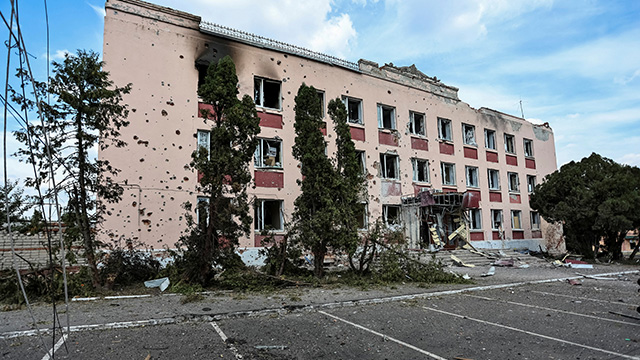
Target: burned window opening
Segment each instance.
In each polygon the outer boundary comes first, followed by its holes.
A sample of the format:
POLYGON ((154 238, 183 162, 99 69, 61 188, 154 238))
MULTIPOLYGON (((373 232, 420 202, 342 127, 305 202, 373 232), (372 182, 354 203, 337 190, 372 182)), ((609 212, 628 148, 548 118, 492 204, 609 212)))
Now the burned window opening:
POLYGON ((467 187, 472 187, 476 188, 479 187, 478 171, 478 167, 469 166, 465 166, 466 174, 467 187))
POLYGON ((448 141, 452 141, 451 124, 451 120, 443 118, 438 118, 438 123, 439 139, 448 141))
MULTIPOLYGON (((318 90, 317 90, 316 94, 318 98, 318 101, 320 105, 321 111, 321 115, 324 119, 325 113, 325 95, 324 91, 318 90)), ((326 122, 325 124, 325 129, 326 127, 326 122)))
POLYGON ((524 153, 526 157, 534 157, 533 146, 533 141, 529 139, 523 139, 523 141, 524 153))
POLYGON ((387 226, 398 225, 400 224, 400 206, 394 205, 383 205, 383 215, 385 223, 387 226))
POLYGON ((500 190, 499 171, 494 169, 488 169, 488 173, 489 189, 492 190, 500 190))
POLYGON ((412 158, 413 176, 413 182, 429 182, 429 173, 428 160, 422 159, 412 158))
POLYGON ((197 82, 198 89, 204 84, 208 69, 209 65, 208 63, 196 63, 195 67, 198 73, 198 84, 197 82))
POLYGON ((283 200, 256 200, 254 218, 255 230, 259 231, 268 230, 283 230, 283 200))
POLYGON ((492 209, 491 212, 492 226, 492 230, 501 231, 502 231, 502 210, 496 210, 492 209))
POLYGON ((358 124, 363 124, 362 109, 362 101, 358 99, 347 97, 343 97, 343 101, 347 109, 348 115, 348 122, 358 124))
POLYGON ((396 129, 395 108, 379 104, 378 105, 378 127, 384 129, 389 129, 393 130, 396 129))
POLYGON ((281 110, 281 82, 272 80, 256 77, 254 79, 254 101, 257 106, 274 109, 281 110))
POLYGON ((468 145, 477 146, 477 144, 475 136, 475 126, 466 124, 462 124, 463 137, 463 141, 465 145, 468 145))
POLYGON ((442 180, 443 185, 450 185, 455 186, 456 184, 455 173, 455 164, 442 162, 441 164, 442 180))
POLYGON ((509 183, 508 181, 509 187, 509 191, 517 193, 520 192, 519 183, 519 177, 518 173, 508 172, 508 177, 509 183))
POLYGON ((486 129, 484 130, 485 140, 485 146, 487 149, 496 150, 496 134, 494 130, 486 129))
POLYGON ((409 127, 410 133, 415 135, 426 136, 425 119, 425 115, 421 113, 418 113, 410 111, 410 118, 409 127))
POLYGON ((505 148, 505 150, 507 153, 514 154, 516 153, 514 136, 509 134, 504 134, 505 148))
POLYGON ((390 154, 380 154, 380 158, 382 177, 388 179, 399 179, 399 172, 398 155, 390 154))
POLYGON ((259 139, 259 143, 254 155, 254 164, 256 168, 282 168, 282 160, 281 156, 282 148, 282 141, 275 139, 259 139))

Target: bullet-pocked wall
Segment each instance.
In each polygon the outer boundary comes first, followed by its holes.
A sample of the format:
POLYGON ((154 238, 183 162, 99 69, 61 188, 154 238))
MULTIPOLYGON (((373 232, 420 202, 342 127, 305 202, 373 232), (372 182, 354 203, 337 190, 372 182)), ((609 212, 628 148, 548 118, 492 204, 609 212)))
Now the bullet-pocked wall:
MULTIPOLYGON (((299 165, 290 152, 294 142, 294 99, 300 84, 305 83, 319 90, 325 112, 330 99, 341 98, 348 105, 352 135, 357 149, 361 150, 368 181, 367 223, 389 215, 404 195, 413 195, 425 188, 448 191, 474 191, 480 196, 480 211, 475 213, 470 238, 478 247, 544 247, 561 239, 561 234, 543 222, 529 207, 529 187, 557 168, 553 132, 547 125, 535 125, 523 119, 485 108, 475 109, 458 99, 457 89, 423 74, 414 67, 379 66, 373 62, 362 60, 352 66, 341 66, 309 57, 249 44, 203 27, 199 17, 136 0, 108 0, 106 10, 103 58, 114 82, 119 85, 133 83, 132 93, 125 98, 131 109, 129 126, 120 132, 129 145, 121 148, 110 147, 98 155, 121 170, 117 181, 126 185, 121 203, 107 205, 107 215, 102 227, 102 240, 130 238, 157 248, 173 245, 186 228, 184 202, 197 202, 197 174, 188 169, 191 154, 198 145, 198 133, 207 131, 212 125, 199 115, 200 105, 197 94, 200 68, 229 54, 236 64, 240 95, 248 94, 255 97, 261 122, 261 147, 251 168, 256 186, 249 193, 257 199, 261 217, 250 237, 241 240, 242 247, 259 246, 259 227, 281 225, 274 214, 281 206, 289 219, 299 190, 296 180, 300 178, 299 165)), ((325 115, 327 148, 330 156, 335 152, 335 134, 331 120, 325 115)))

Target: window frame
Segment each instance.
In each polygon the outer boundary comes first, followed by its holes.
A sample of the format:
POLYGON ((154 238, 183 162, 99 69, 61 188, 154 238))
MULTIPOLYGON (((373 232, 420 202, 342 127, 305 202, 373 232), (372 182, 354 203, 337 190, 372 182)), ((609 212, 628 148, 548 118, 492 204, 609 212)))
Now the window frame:
MULTIPOLYGON (((320 90, 316 89, 316 93, 320 102, 321 110, 321 117, 324 118, 326 113, 325 110, 326 95, 324 90, 320 90)), ((326 122, 325 125, 326 127, 326 122)))
POLYGON ((531 211, 530 214, 531 229, 534 230, 540 230, 541 224, 539 212, 535 211, 531 211), (534 221, 534 219, 537 219, 537 221, 534 221), (535 227, 533 226, 536 225, 535 227))
POLYGON ((438 117, 438 139, 442 141, 444 141, 453 142, 452 133, 452 122, 451 120, 446 118, 438 117), (443 135, 448 135, 446 136, 443 135))
POLYGON ((520 193, 520 187, 519 174, 516 172, 507 172, 508 184, 508 188, 509 192, 514 193, 520 193), (512 183, 512 178, 515 178, 516 183, 512 183), (515 185, 515 189, 514 187, 513 185, 515 185))
POLYGON ((399 180, 400 178, 399 156, 397 154, 387 153, 380 153, 380 159, 382 178, 390 180, 399 180), (394 162, 395 172, 395 177, 387 177, 387 169, 388 157, 392 157, 394 162))
POLYGON ((425 159, 417 158, 411 158, 413 173, 412 181, 414 182, 425 183, 430 183, 430 181, 429 160, 425 159), (419 162, 423 162, 424 164, 424 170, 423 168, 424 176, 425 180, 419 180, 419 162))
POLYGON ((254 153, 254 168, 259 169, 283 169, 283 163, 282 140, 275 138, 258 138, 259 143, 254 153), (264 154, 264 150, 263 150, 265 142, 277 142, 279 145, 279 150, 277 150, 277 155, 278 159, 275 159, 274 166, 265 165, 264 154), (281 165, 275 165, 279 163, 281 165))
POLYGON ((496 151, 497 149, 496 143, 497 145, 496 136, 496 131, 494 130, 489 129, 485 128, 484 130, 485 142, 485 148, 487 149, 496 151))
POLYGON ((198 151, 202 146, 206 149, 208 156, 209 160, 210 159, 211 145, 211 132, 207 130, 202 130, 198 129, 197 132, 197 147, 198 151), (203 144, 203 139, 206 139, 205 144, 203 144))
POLYGON ((516 154, 516 150, 515 137, 514 135, 505 133, 504 136, 505 149, 505 153, 514 155, 516 154), (510 148, 510 144, 512 149, 508 149, 510 148))
POLYGON ((352 97, 348 96, 343 96, 342 99, 343 102, 347 111, 347 122, 350 124, 355 124, 362 125, 364 124, 363 119, 363 103, 362 99, 352 97), (357 105, 358 112, 359 118, 355 122, 351 117, 349 103, 353 103, 357 105))
POLYGON ((441 173, 442 185, 445 186, 456 186, 456 174, 455 163, 441 162, 441 173), (445 172, 445 167, 450 167, 452 170, 452 181, 448 182, 445 182, 446 176, 445 177, 446 170, 445 172))
POLYGON ((256 203, 254 205, 254 232, 270 231, 284 231, 284 215, 283 217, 284 209, 284 201, 279 199, 256 199, 256 203), (266 229, 264 224, 265 214, 265 202, 277 202, 279 206, 279 228, 266 229), (258 203, 259 204, 259 212, 258 210, 258 203), (260 212, 260 217, 257 213, 260 212))
POLYGON ((395 107, 379 103, 377 105, 378 129, 395 130, 397 129, 396 114, 396 109, 395 107), (390 123, 389 126, 385 126, 385 121, 384 119, 385 115, 385 111, 390 111, 389 118, 390 123))
POLYGON ((195 208, 197 223, 200 228, 206 228, 208 225, 208 206, 210 202, 210 198, 206 196, 197 196, 196 201, 196 206, 195 208), (205 215, 200 213, 201 209, 206 209, 200 204, 206 204, 207 206, 205 215), (202 221, 204 218, 205 222, 203 224, 202 221), (207 216, 205 217, 202 216, 207 216))
POLYGON ((466 165, 465 168, 466 186, 469 188, 479 188, 479 171, 478 167, 474 166, 470 166, 466 165), (471 184, 470 180, 471 178, 470 174, 471 176, 470 170, 475 170, 475 185, 471 184))
POLYGON ((512 230, 523 230, 522 223, 522 211, 520 210, 511 210, 511 224, 512 230), (516 217, 518 222, 518 227, 516 227, 516 217))
POLYGON ((500 231, 504 230, 504 224, 503 211, 500 209, 491 209, 491 227, 492 231, 500 231), (497 220, 499 223, 498 227, 497 225, 496 227, 496 216, 497 214, 499 218, 497 220))
POLYGON ((366 151, 362 150, 357 150, 356 148, 356 155, 357 159, 360 164, 362 172, 362 173, 366 175, 367 174, 366 161, 366 151))
POLYGON ((396 204, 383 204, 383 218, 384 222, 387 227, 395 225, 399 225, 402 223, 401 214, 401 206, 396 204), (390 208, 394 208, 397 212, 396 223, 389 223, 389 210, 390 208))
POLYGON ((477 231, 482 230, 482 216, 481 209, 469 209, 468 215, 469 217, 469 229, 472 231, 477 231))
POLYGON ((282 110, 282 82, 280 81, 258 76, 254 76, 254 101, 256 106, 267 109, 278 110, 282 110), (265 83, 278 84, 278 88, 277 101, 278 102, 277 107, 271 107, 265 105, 265 83), (258 80, 260 84, 259 89, 256 89, 256 87, 258 80))
POLYGON ((410 116, 409 127, 409 132, 413 135, 422 136, 426 136, 426 117, 425 113, 422 113, 413 111, 409 111, 410 116), (416 125, 415 127, 416 121, 416 115, 418 115, 422 117, 421 125, 422 131, 421 133, 417 131, 416 130, 416 125))
POLYGON ((500 181, 499 170, 495 169, 487 169, 488 180, 488 184, 489 190, 499 191, 501 188, 500 181), (492 174, 495 173, 495 179, 492 179, 492 174), (491 186, 493 185, 498 185, 496 186, 491 186), (494 182, 496 183, 498 184, 494 184, 494 182))
POLYGON ((533 144, 533 140, 525 138, 523 138, 523 145, 524 153, 525 157, 532 158, 534 158, 534 151, 533 144))
POLYGON ((475 126, 470 124, 462 123, 462 131, 463 143, 464 145, 477 147, 476 135, 475 126), (470 139, 467 138, 467 132, 468 128, 471 132, 472 138, 470 139))
MULTIPOLYGON (((366 202, 362 202, 359 204, 363 207, 363 211, 362 218, 358 220, 362 220, 364 227, 360 227, 359 221, 357 226, 358 226, 357 230, 364 231, 368 230, 368 217, 369 213, 368 208, 368 203, 366 202)), ((359 215, 358 213, 357 216, 359 215)))
POLYGON ((535 187, 537 184, 537 177, 534 175, 527 175, 527 185, 528 193, 530 194, 534 193, 535 189, 535 187), (533 179, 533 182, 531 182, 531 179, 533 179))

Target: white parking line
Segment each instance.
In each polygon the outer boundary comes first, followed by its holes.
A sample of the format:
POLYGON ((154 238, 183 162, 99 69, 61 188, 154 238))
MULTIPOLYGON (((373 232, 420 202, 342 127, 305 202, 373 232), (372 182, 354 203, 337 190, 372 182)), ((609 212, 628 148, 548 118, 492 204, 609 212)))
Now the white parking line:
POLYGON ((63 334, 62 336, 51 350, 48 351, 46 355, 41 359, 44 360, 49 360, 53 358, 56 351, 63 345, 66 340, 68 336, 68 334, 63 334))
POLYGON ((239 353, 237 349, 234 344, 230 343, 227 343, 228 338, 227 337, 221 329, 216 322, 212 322, 210 323, 221 338, 223 342, 227 345, 234 355, 236 359, 242 359, 243 357, 239 353))
POLYGON ((636 308, 640 306, 640 305, 636 304, 627 303, 618 301, 611 301, 591 298, 585 297, 579 297, 561 294, 552 293, 540 291, 529 290, 530 292, 535 293, 546 295, 550 295, 554 296, 570 298, 575 299, 585 300, 597 302, 613 304, 636 308))
POLYGON ((492 301, 496 301, 514 305, 539 309, 544 310, 557 312, 571 315, 578 316, 605 321, 635 326, 640 326, 640 323, 635 323, 605 318, 600 317, 591 315, 572 312, 558 309, 550 308, 529 304, 515 302, 474 295, 464 294, 466 296, 485 300, 492 301))
POLYGON ((441 360, 446 360, 446 359, 437 355, 409 344, 402 341, 381 333, 377 332, 373 330, 360 325, 341 318, 323 311, 317 311, 320 313, 332 318, 353 326, 360 329, 394 342, 416 351, 424 355, 426 355, 434 359, 441 360))
POLYGON ((623 358, 629 359, 640 360, 640 357, 632 356, 611 351, 594 347, 573 342, 552 337, 509 326, 504 325, 483 320, 461 315, 433 308, 422 306, 423 309, 440 313, 463 319, 478 322, 483 324, 490 325, 538 337, 545 339, 554 341, 579 347, 616 356, 623 358))

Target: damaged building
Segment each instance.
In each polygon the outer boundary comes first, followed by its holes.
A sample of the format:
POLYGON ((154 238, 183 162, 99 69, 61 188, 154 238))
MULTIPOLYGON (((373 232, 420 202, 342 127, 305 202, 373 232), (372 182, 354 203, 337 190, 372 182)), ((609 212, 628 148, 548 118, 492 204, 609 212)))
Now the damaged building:
POLYGON ((250 236, 241 240, 241 247, 258 247, 263 229, 275 229, 276 234, 284 234, 284 218, 291 214, 300 189, 296 182, 301 177, 298 163, 291 154, 294 141, 294 98, 301 83, 315 87, 322 102, 327 126, 323 130, 329 156, 336 151, 336 136, 326 108, 330 99, 341 98, 347 108, 349 124, 363 170, 367 175, 368 198, 364 201, 359 219, 363 232, 378 218, 404 229, 413 248, 454 247, 461 241, 469 241, 475 248, 527 248, 534 249, 563 246, 561 233, 529 208, 529 196, 536 184, 557 168, 553 130, 547 125, 536 125, 521 118, 485 108, 475 109, 460 100, 457 89, 423 73, 414 66, 402 67, 362 60, 355 63, 288 44, 203 21, 200 17, 138 0, 107 0, 106 5, 103 58, 115 84, 133 83, 132 91, 124 100, 130 107, 130 125, 120 131, 128 146, 100 151, 99 156, 121 170, 116 180, 125 187, 122 202, 108 205, 101 236, 103 241, 122 238, 137 240, 154 248, 171 247, 186 229, 184 202, 199 202, 197 187, 198 175, 188 168, 192 152, 199 146, 208 146, 211 123, 199 111, 208 107, 198 99, 197 89, 209 64, 229 55, 236 64, 240 95, 253 94, 260 121, 260 142, 251 166, 255 185, 249 192, 255 199, 254 228, 250 236))

